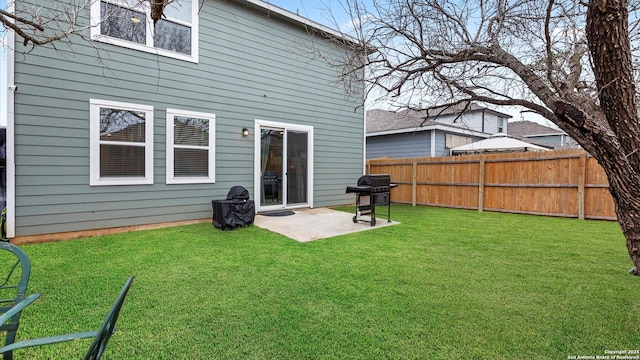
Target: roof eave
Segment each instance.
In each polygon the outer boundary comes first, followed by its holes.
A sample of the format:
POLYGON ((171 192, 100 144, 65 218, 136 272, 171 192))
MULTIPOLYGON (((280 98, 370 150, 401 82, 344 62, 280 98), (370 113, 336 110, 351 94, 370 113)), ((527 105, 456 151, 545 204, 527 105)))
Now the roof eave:
POLYGON ((563 132, 556 132, 552 133, 541 134, 537 134, 519 135, 526 138, 534 137, 538 137, 555 136, 566 136, 567 134, 563 132))
POLYGON ((354 44, 360 44, 359 40, 353 37, 304 17, 264 1, 260 0, 231 0, 239 4, 244 4, 257 10, 265 12, 266 14, 278 17, 285 21, 293 23, 301 26, 307 28, 309 27, 319 31, 325 36, 338 38, 354 44))
POLYGON ((460 111, 442 112, 444 113, 428 116, 422 116, 421 118, 426 120, 431 119, 436 119, 440 117, 449 116, 459 116, 464 114, 475 113, 480 113, 484 112, 487 113, 491 113, 499 117, 502 117, 508 120, 509 119, 513 118, 513 116, 508 114, 504 113, 488 108, 482 107, 483 108, 464 110, 466 111, 460 111))
POLYGON ((367 132, 366 137, 370 137, 379 136, 400 134, 418 132, 428 131, 433 130, 438 130, 467 135, 480 137, 487 138, 491 136, 491 134, 476 131, 468 129, 461 128, 453 126, 449 126, 442 124, 430 124, 425 126, 419 127, 414 127, 398 129, 380 131, 368 133, 367 132))

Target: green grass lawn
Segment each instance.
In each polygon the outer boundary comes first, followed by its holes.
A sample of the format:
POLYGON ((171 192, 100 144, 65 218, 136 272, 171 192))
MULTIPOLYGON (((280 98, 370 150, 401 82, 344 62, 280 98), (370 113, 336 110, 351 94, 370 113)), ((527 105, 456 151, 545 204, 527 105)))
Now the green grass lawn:
MULTIPOLYGON (((218 231, 208 223, 69 241, 22 246, 30 257, 33 270, 29 293, 39 292, 44 295, 24 311, 19 339, 96 329, 130 273, 137 276, 122 311, 116 332, 103 359, 523 359, 566 359, 571 355, 604 356, 606 350, 640 349, 640 278, 626 274, 631 265, 618 223, 395 205, 391 213, 399 225, 302 244, 254 226, 231 232, 218 231)), ((16 351, 16 359, 71 359, 83 356, 91 341, 82 341, 16 351)))

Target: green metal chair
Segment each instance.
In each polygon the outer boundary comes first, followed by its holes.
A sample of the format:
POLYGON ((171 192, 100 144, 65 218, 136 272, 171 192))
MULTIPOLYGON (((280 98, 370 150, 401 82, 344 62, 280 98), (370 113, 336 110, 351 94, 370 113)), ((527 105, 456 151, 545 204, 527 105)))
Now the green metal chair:
MULTIPOLYGON (((18 349, 51 344, 87 338, 94 338, 84 359, 87 360, 97 360, 101 358, 106 348, 108 341, 115 331, 115 326, 122 306, 133 281, 134 277, 131 275, 125 284, 116 300, 109 311, 101 327, 97 330, 78 333, 61 335, 43 338, 20 341, 0 348, 0 354, 6 353, 18 349)), ((0 318, 0 324, 4 323, 15 314, 19 313, 27 306, 38 298, 41 294, 33 294, 25 299, 3 314, 0 318)))
MULTIPOLYGON (((31 267, 28 256, 18 246, 5 242, 0 242, 0 250, 5 250, 0 253, 0 275, 4 272, 6 276, 0 284, 0 315, 5 313, 17 304, 25 299, 28 283, 30 277, 31 267)), ((11 318, 6 321, 0 322, 0 333, 5 332, 5 345, 11 345, 15 340, 17 331, 19 326, 20 312, 16 312, 11 318)), ((7 352, 3 354, 3 360, 12 360, 12 352, 7 352)))

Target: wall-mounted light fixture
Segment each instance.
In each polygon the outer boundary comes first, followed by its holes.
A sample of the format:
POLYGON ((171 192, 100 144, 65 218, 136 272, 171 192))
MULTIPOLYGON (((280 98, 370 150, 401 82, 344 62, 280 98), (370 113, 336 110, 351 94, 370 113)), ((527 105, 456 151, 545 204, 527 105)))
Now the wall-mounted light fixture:
POLYGON ((246 127, 242 129, 242 134, 243 136, 247 136, 249 135, 249 131, 246 127))

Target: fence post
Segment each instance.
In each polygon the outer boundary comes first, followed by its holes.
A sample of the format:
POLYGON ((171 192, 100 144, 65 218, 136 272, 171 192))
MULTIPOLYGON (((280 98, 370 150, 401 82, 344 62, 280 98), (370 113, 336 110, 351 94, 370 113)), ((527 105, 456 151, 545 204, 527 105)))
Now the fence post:
POLYGON ((417 204, 417 163, 415 160, 412 164, 412 205, 414 208, 417 204))
POLYGON ((485 177, 485 159, 484 155, 482 155, 479 164, 479 178, 478 201, 478 208, 479 212, 483 212, 484 206, 484 199, 485 177))
POLYGON ((581 154, 579 159, 580 161, 580 167, 578 175, 578 217, 581 221, 585 219, 585 195, 586 161, 586 154, 581 154))

